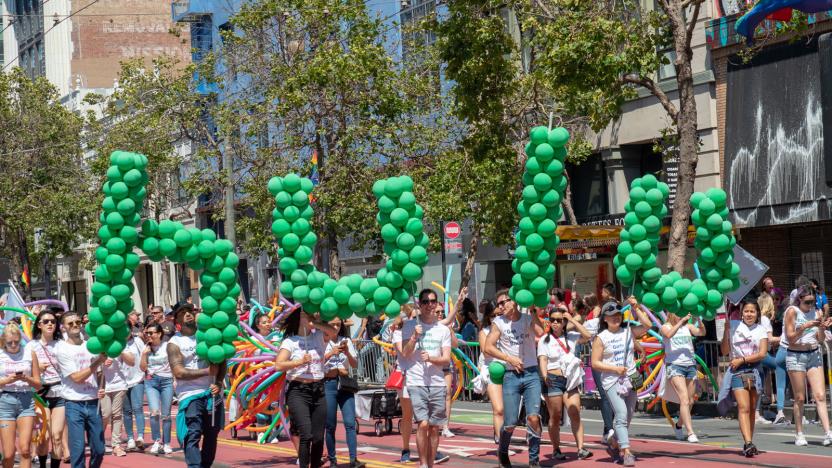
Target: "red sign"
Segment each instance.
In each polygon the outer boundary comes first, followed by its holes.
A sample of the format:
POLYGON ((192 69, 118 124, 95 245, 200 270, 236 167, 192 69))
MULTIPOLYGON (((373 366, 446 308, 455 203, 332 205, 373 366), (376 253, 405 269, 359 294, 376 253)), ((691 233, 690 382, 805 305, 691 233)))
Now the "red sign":
POLYGON ((449 221, 444 226, 444 234, 445 238, 450 240, 459 238, 461 234, 461 228, 459 224, 454 221, 449 221))

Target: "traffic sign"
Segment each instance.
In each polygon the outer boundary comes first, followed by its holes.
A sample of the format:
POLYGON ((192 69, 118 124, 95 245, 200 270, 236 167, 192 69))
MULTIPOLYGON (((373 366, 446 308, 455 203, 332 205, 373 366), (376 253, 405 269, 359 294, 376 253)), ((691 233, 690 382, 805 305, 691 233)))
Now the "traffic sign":
POLYGON ((461 228, 460 224, 454 221, 449 221, 444 224, 443 230, 444 238, 444 253, 449 254, 462 254, 462 249, 461 228))
POLYGON ((446 240, 450 240, 457 239, 461 234, 461 227, 457 222, 453 221, 448 221, 444 226, 444 233, 446 240))

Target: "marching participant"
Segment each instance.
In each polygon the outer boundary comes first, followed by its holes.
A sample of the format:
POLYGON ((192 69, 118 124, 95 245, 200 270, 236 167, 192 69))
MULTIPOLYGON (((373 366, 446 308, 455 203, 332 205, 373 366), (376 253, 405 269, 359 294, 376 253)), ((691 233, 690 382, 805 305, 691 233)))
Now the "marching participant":
POLYGON ((40 390, 40 369, 30 353, 25 352, 21 345, 21 331, 16 325, 8 324, 0 335, 0 390, 0 438, 2 442, 3 468, 12 468, 15 464, 15 440, 19 437, 20 467, 28 468, 32 465, 31 444, 35 413, 33 391, 40 390))
POLYGON ((47 403, 46 411, 49 422, 49 437, 44 439, 43 444, 38 450, 38 457, 41 463, 43 467, 51 438, 52 449, 51 453, 52 457, 51 466, 55 468, 60 466, 63 457, 67 455, 64 450, 63 437, 66 428, 65 411, 65 402, 62 395, 60 370, 57 363, 56 352, 56 346, 62 335, 58 332, 58 316, 50 309, 39 312, 32 329, 33 338, 26 346, 24 350, 32 359, 33 365, 37 364, 40 371, 41 389, 38 393, 47 403))
POLYGON ((662 325, 660 332, 664 338, 665 368, 670 382, 679 397, 680 413, 674 427, 677 440, 685 440, 684 430, 687 429, 687 442, 696 443, 699 441, 693 430, 691 415, 697 372, 693 343, 693 337, 700 337, 705 335, 705 329, 700 319, 695 324, 691 323, 691 314, 681 318, 675 314, 669 313, 667 322, 662 325))

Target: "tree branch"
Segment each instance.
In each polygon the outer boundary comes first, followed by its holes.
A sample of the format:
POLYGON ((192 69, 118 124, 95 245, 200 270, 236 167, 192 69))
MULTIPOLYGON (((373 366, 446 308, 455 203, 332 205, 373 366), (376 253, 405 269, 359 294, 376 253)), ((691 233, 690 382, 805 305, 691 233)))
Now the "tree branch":
POLYGON ((702 1, 700 0, 694 2, 694 7, 689 23, 686 28, 685 43, 685 48, 690 50, 692 39, 692 37, 698 18, 702 1))
POLYGON ((678 118, 678 111, 676 107, 666 94, 660 89, 652 79, 646 77, 642 77, 634 74, 623 75, 621 80, 625 83, 637 84, 649 90, 660 102, 675 124, 678 118))

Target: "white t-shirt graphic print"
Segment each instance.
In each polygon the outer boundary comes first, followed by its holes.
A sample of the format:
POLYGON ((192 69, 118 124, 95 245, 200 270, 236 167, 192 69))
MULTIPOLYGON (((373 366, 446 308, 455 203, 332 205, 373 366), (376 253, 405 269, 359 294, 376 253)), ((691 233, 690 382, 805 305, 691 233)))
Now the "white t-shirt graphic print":
POLYGON ((408 386, 445 386, 443 366, 435 365, 420 359, 421 352, 427 352, 430 357, 441 357, 443 348, 451 348, 451 340, 450 331, 447 327, 436 322, 427 324, 417 318, 405 322, 402 328, 401 337, 403 345, 407 343, 414 334, 417 324, 422 326, 422 334, 418 339, 413 353, 408 360, 408 366, 405 370, 406 374, 406 381, 408 386))

